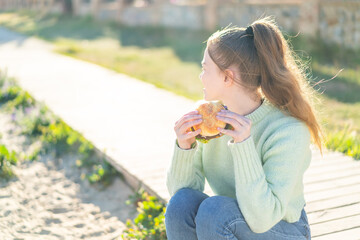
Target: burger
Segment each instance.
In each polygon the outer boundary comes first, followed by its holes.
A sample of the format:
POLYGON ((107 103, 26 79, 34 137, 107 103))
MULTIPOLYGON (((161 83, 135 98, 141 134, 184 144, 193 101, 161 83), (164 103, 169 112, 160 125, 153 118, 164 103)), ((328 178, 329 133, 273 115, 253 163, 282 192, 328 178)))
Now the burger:
POLYGON ((196 109, 202 117, 203 121, 199 124, 192 127, 191 128, 192 131, 197 131, 195 130, 201 129, 201 134, 198 134, 195 138, 199 141, 204 143, 208 143, 212 139, 218 138, 224 135, 217 129, 218 127, 228 129, 232 129, 231 125, 217 119, 216 116, 219 111, 223 110, 227 110, 227 106, 223 105, 221 101, 203 101, 205 100, 197 102, 196 109))

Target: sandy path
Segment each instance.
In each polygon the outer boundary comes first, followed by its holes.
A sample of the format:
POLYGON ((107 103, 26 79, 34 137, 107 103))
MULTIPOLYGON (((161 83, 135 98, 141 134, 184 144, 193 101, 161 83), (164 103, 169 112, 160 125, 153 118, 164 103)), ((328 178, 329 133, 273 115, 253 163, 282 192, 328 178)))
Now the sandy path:
MULTIPOLYGON (((69 155, 62 158, 58 158, 48 155, 43 157, 38 161, 21 163, 13 168, 18 177, 8 182, 0 181, 0 239, 98 239, 117 239, 123 230, 127 219, 135 217, 135 210, 124 203, 133 191, 119 178, 116 179, 112 185, 103 191, 99 190, 80 178, 81 172, 75 165, 76 156, 69 155)), ((19 128, 12 123, 10 116, 0 111, 0 143, 6 145, 9 150, 28 151, 30 146, 25 137, 18 134, 19 128)))

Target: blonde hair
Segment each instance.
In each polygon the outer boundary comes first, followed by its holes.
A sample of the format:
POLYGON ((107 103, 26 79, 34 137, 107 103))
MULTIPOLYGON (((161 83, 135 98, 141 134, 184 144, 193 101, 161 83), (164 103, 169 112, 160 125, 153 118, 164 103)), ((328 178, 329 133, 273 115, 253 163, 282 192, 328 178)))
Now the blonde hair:
POLYGON ((223 72, 231 66, 236 68, 240 74, 241 80, 234 78, 236 83, 243 86, 251 92, 258 92, 269 100, 275 106, 294 117, 306 123, 310 131, 313 141, 319 148, 322 152, 322 130, 317 120, 314 107, 312 105, 313 90, 308 83, 303 69, 295 60, 295 56, 281 32, 272 18, 268 17, 253 22, 245 32, 245 28, 232 27, 228 27, 211 35, 207 41, 207 45, 208 55, 223 72))

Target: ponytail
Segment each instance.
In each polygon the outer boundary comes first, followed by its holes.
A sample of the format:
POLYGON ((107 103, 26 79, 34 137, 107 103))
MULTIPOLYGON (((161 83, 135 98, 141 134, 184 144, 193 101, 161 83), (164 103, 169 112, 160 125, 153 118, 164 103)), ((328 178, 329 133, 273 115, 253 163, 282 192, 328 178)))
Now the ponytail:
POLYGON ((301 70, 294 61, 293 55, 286 41, 278 28, 272 20, 266 18, 254 22, 251 26, 253 30, 254 38, 254 43, 259 60, 260 74, 260 87, 263 94, 270 102, 279 108, 286 111, 292 116, 306 123, 311 133, 313 141, 319 148, 322 152, 321 134, 321 130, 316 118, 312 105, 309 98, 313 94, 309 86, 304 75, 301 70))
POLYGON ((271 18, 267 17, 256 21, 246 29, 236 27, 226 28, 221 31, 216 32, 207 40, 207 46, 209 55, 218 67, 223 71, 231 66, 236 65, 239 70, 241 79, 233 79, 240 85, 245 86, 248 90, 253 92, 258 91, 270 101, 274 105, 288 114, 304 122, 308 127, 312 137, 313 142, 317 145, 322 153, 322 132, 315 115, 315 111, 312 105, 311 98, 313 95, 313 91, 306 80, 305 75, 294 59, 294 54, 291 50, 279 29, 271 18))

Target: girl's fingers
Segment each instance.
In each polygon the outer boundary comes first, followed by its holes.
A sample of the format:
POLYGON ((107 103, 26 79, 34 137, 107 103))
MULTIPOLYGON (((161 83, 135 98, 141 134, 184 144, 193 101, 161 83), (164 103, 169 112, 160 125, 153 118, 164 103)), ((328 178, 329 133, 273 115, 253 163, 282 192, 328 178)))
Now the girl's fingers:
POLYGON ((238 114, 238 119, 241 120, 245 121, 246 123, 251 125, 251 120, 243 116, 239 115, 238 114))
POLYGON ((251 124, 251 120, 247 118, 233 112, 231 112, 227 110, 223 110, 218 113, 218 116, 221 116, 230 118, 235 119, 242 125, 246 125, 251 124))
POLYGON ((230 130, 222 128, 218 128, 218 130, 222 133, 226 135, 228 135, 234 138, 235 136, 235 132, 232 130, 230 130))
POLYGON ((186 140, 192 138, 193 138, 197 135, 201 133, 201 129, 199 129, 195 131, 190 131, 180 135, 179 137, 178 135, 178 139, 182 140, 186 140))
POLYGON ((250 131, 251 129, 251 124, 252 124, 251 120, 245 117, 235 113, 228 111, 224 111, 218 113, 217 118, 220 120, 230 124, 234 129, 232 130, 220 128, 217 129, 223 134, 231 136, 233 138, 234 142, 240 142, 249 137, 251 133, 250 131))
POLYGON ((183 122, 187 122, 193 119, 197 119, 202 117, 202 115, 197 114, 197 111, 192 111, 194 112, 191 112, 187 114, 186 114, 183 116, 177 121, 176 121, 175 125, 180 124, 181 126, 183 122))
POLYGON ((175 126, 178 125, 180 126, 186 122, 196 119, 199 119, 203 117, 200 115, 185 115, 175 123, 175 126))
POLYGON ((186 115, 191 114, 198 114, 198 112, 199 111, 196 110, 192 111, 186 114, 186 115))
POLYGON ((203 117, 201 116, 203 115, 189 115, 185 117, 184 117, 183 121, 186 122, 193 120, 197 120, 203 117))
POLYGON ((240 123, 236 120, 232 118, 220 116, 216 116, 217 119, 224 122, 229 124, 233 126, 236 129, 238 129, 242 127, 242 124, 240 123))
POLYGON ((186 139, 194 137, 201 133, 201 129, 199 129, 195 131, 191 131, 186 134, 185 133, 186 139))
POLYGON ((193 126, 201 123, 202 121, 202 119, 198 119, 196 120, 192 120, 194 121, 187 122, 182 125, 179 130, 181 134, 182 133, 185 133, 187 129, 191 128, 193 126))

